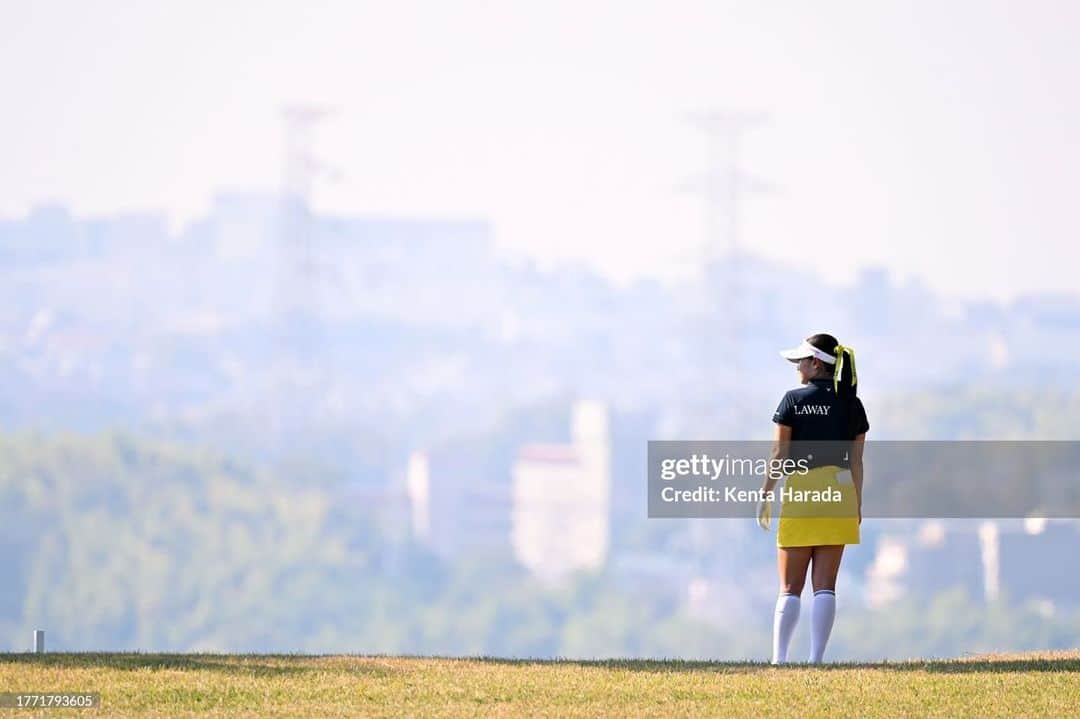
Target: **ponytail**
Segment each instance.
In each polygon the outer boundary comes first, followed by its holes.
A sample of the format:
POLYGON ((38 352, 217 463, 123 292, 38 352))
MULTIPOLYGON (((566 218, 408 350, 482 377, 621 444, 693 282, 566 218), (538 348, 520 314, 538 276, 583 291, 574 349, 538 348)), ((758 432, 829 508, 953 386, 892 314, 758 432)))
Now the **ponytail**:
MULTIPOLYGON (((857 408, 857 375, 854 349, 840 344, 835 337, 829 334, 821 333, 807 338, 806 342, 820 350, 834 356, 836 362, 832 365, 834 390, 838 398, 846 401, 848 413, 850 419, 849 429, 852 439, 857 428, 856 424, 858 415, 857 408)), ((821 365, 828 366, 823 361, 821 365)))
POLYGON ((853 396, 857 395, 857 378, 854 349, 837 343, 834 352, 836 358, 833 375, 834 389, 839 396, 848 395, 853 396), (849 359, 845 364, 845 354, 849 359), (845 391, 841 392, 841 386, 845 387, 845 391), (850 385, 850 392, 846 389, 850 385))
POLYGON ((857 396, 857 376, 855 362, 855 353, 853 349, 837 343, 835 350, 836 361, 833 374, 834 390, 839 398, 846 399, 849 419, 849 434, 853 439, 858 429, 856 425, 858 414, 856 410, 857 396))

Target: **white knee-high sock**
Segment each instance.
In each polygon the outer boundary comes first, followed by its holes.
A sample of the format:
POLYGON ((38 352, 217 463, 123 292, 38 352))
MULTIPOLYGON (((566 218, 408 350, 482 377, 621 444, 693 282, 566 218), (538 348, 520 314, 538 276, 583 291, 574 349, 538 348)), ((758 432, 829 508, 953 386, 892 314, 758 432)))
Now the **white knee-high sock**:
POLYGON ((773 653, 772 664, 784 664, 787 660, 788 648, 799 616, 800 604, 800 596, 792 594, 784 593, 779 595, 775 608, 773 634, 773 653))
POLYGON ((835 592, 831 590, 819 590, 814 593, 812 606, 811 627, 811 652, 810 659, 811 663, 821 663, 834 621, 836 608, 835 592))

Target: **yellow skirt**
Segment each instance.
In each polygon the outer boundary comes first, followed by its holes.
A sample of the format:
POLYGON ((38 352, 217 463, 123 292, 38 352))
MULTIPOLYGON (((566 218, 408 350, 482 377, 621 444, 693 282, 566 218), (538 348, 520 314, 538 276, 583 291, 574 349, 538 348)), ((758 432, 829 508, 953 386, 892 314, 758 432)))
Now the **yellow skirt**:
POLYGON ((778 525, 777 542, 778 547, 793 547, 858 544, 860 540, 857 494, 849 472, 836 466, 824 466, 811 469, 805 474, 790 474, 781 490, 781 512, 778 525))

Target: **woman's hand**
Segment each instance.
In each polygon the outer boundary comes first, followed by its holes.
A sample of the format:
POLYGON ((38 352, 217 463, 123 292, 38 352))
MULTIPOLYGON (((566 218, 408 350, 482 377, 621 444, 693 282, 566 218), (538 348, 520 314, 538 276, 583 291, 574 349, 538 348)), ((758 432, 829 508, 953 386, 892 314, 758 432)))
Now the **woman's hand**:
POLYGON ((771 503, 764 500, 760 500, 757 505, 756 514, 757 523, 760 528, 765 531, 769 530, 771 522, 771 512, 772 510, 771 503))

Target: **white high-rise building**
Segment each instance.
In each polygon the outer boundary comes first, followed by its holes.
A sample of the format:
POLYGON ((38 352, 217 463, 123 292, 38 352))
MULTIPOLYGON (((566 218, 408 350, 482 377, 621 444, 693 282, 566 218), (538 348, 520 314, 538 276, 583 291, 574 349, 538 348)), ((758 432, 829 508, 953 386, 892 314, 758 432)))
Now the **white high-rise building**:
POLYGON ((423 543, 427 542, 430 537, 430 466, 428 455, 423 452, 414 452, 409 456, 406 474, 406 493, 409 500, 411 525, 414 538, 423 543))
POLYGON ((604 564, 608 553, 610 501, 610 433, 607 409, 601 402, 580 400, 572 406, 571 444, 534 444, 521 447, 513 466, 512 519, 512 543, 516 558, 534 574, 545 581, 557 582, 575 570, 596 570, 604 564))

